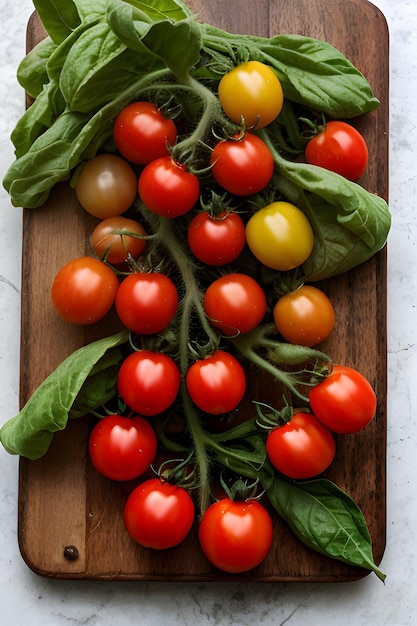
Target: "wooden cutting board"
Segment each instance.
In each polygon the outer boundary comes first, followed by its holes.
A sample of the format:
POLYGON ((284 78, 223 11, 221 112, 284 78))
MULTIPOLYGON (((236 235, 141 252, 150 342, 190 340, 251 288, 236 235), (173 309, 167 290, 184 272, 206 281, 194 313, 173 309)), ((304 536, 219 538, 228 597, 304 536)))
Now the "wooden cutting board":
MULTIPOLYGON (((88 419, 74 420, 65 431, 57 434, 46 456, 37 461, 20 460, 18 536, 22 556, 30 568, 39 575, 56 578, 115 580, 216 581, 352 581, 368 573, 326 558, 303 546, 280 519, 275 520, 274 542, 269 556, 259 567, 248 573, 234 576, 222 573, 209 565, 198 549, 196 527, 182 546, 160 553, 142 549, 131 541, 123 527, 122 509, 132 484, 117 484, 102 478, 91 468, 87 453, 88 419), (78 559, 69 560, 67 546, 75 546, 78 559)), ((326 287, 335 306, 338 319, 336 329, 324 347, 335 361, 356 367, 370 379, 378 396, 377 417, 363 433, 338 439, 337 459, 327 475, 355 499, 364 512, 373 541, 375 562, 380 563, 385 546, 386 382, 386 256, 384 250, 364 265, 328 283, 326 287)), ((388 81, 389 43, 386 21, 377 8, 364 0, 235 0, 192 0, 187 4, 205 20, 232 32, 270 36, 280 33, 297 33, 323 39, 340 49, 366 76, 381 104, 378 110, 356 121, 366 138, 370 154, 370 164, 362 182, 369 190, 388 198, 388 81)), ((73 327, 58 319, 50 305, 50 286, 57 270, 71 258, 88 252, 87 240, 93 224, 92 218, 80 210, 68 185, 58 185, 43 208, 24 211, 21 360, 21 405, 25 404, 34 390, 55 367, 77 347, 107 333, 108 320, 92 328, 73 327)), ((26 44, 30 50, 45 34, 35 13, 29 21, 26 44)))

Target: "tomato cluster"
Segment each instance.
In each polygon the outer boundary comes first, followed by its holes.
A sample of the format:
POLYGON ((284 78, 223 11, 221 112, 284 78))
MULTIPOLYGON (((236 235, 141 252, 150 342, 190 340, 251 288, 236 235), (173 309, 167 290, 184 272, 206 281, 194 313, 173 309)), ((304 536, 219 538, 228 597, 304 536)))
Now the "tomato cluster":
MULTIPOLYGON (((144 475, 155 460, 158 444, 156 421, 159 415, 167 415, 179 398, 184 411, 187 397, 197 415, 218 417, 237 411, 247 391, 246 371, 232 349, 223 349, 224 342, 253 332, 267 319, 273 320, 279 340, 311 348, 324 341, 335 327, 335 311, 327 295, 316 286, 302 285, 281 295, 258 277, 265 271, 284 272, 301 266, 312 254, 315 238, 313 227, 302 210, 282 197, 259 205, 259 195, 270 186, 275 170, 273 154, 256 132, 276 120, 284 104, 281 86, 273 70, 254 60, 237 67, 219 81, 219 102, 226 115, 237 125, 233 134, 209 146, 206 166, 199 171, 174 156, 179 133, 175 122, 152 103, 145 101, 130 103, 116 117, 113 136, 118 153, 98 155, 83 165, 75 179, 75 191, 81 206, 98 220, 91 236, 92 255, 70 261, 57 274, 52 287, 52 302, 63 319, 78 324, 96 323, 114 307, 121 324, 130 331, 132 340, 117 376, 117 394, 129 417, 120 410, 99 420, 90 434, 89 449, 92 465, 111 481, 140 481, 127 500, 124 513, 125 526, 132 539, 143 546, 159 550, 175 546, 186 538, 195 520, 194 500, 187 489, 160 477, 144 480, 144 475), (212 202, 203 204, 203 191, 212 191, 212 202), (231 209, 226 197, 236 202, 238 210, 231 209)), ((277 420, 265 437, 265 454, 277 471, 292 479, 305 479, 322 473, 331 465, 336 453, 335 433, 353 433, 366 426, 376 411, 376 397, 366 378, 354 370, 339 366, 309 391, 310 410, 294 411, 288 421, 277 420)), ((234 500, 227 495, 204 510, 199 528, 200 545, 209 562, 228 572, 242 572, 259 565, 271 547, 273 530, 270 514, 260 502, 252 499, 234 500)), ((331 168, 332 160, 341 160, 340 151, 335 155, 336 138, 341 146, 341 127, 332 123, 307 145, 306 160, 331 168)), ((347 177, 362 175, 365 159, 362 153, 362 165, 354 171, 342 170, 347 177)))

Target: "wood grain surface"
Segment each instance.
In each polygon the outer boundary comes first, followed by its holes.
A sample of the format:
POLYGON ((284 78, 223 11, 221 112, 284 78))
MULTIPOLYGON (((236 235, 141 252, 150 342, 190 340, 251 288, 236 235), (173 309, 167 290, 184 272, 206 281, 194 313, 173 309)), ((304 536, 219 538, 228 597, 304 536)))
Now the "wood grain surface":
MULTIPOLYGON (((37 461, 20 460, 18 537, 22 555, 29 567, 39 575, 56 578, 116 580, 216 581, 352 581, 368 573, 324 557, 303 546, 280 519, 276 518, 273 544, 268 558, 253 571, 240 575, 227 575, 210 566, 198 549, 196 527, 181 546, 162 553, 143 549, 131 541, 123 527, 123 505, 134 483, 118 484, 105 479, 92 469, 87 456, 88 419, 74 420, 65 431, 57 434, 46 456, 37 461), (79 558, 70 561, 64 557, 64 548, 69 545, 77 547, 79 558)), ((386 398, 386 256, 384 250, 364 265, 325 284, 337 312, 337 324, 333 335, 322 347, 338 362, 356 367, 368 377, 378 394, 377 417, 363 433, 337 439, 337 458, 327 475, 352 496, 363 510, 374 543, 374 558, 379 564, 385 548, 386 398)), ((366 137, 370 154, 369 169, 361 181, 370 190, 388 199, 388 34, 385 19, 376 7, 363 0, 190 0, 188 4, 202 19, 232 32, 270 36, 280 33, 298 33, 323 39, 339 48, 366 76, 381 104, 378 110, 354 122, 366 137)), ((62 322, 51 308, 50 286, 57 270, 71 258, 88 252, 88 237, 95 220, 81 210, 68 185, 58 185, 43 208, 24 211, 21 352, 21 406, 45 377, 74 349, 108 332, 109 319, 91 328, 78 328, 62 322)), ((27 45, 30 50, 45 34, 35 14, 28 24, 27 45)))

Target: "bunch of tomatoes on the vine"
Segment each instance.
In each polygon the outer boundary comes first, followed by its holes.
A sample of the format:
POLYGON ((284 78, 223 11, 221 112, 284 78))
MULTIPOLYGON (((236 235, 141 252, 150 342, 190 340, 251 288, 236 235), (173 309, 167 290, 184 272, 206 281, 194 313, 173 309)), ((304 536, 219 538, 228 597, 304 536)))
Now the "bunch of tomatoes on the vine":
MULTIPOLYGON (((274 199, 260 207, 248 201, 267 189, 274 172, 274 160, 267 146, 256 133, 277 118, 284 102, 281 86, 273 71, 257 61, 239 65, 220 80, 219 103, 236 130, 231 136, 206 138, 207 166, 202 168, 178 159, 182 139, 174 119, 148 100, 128 104, 115 120, 113 136, 117 152, 99 154, 81 166, 73 181, 79 204, 99 221, 91 234, 92 255, 74 259, 59 270, 52 286, 52 302, 63 319, 76 324, 94 324, 114 307, 121 324, 131 332, 130 348, 120 367, 117 382, 118 403, 124 410, 115 411, 98 420, 90 434, 89 451, 93 466, 110 480, 126 481, 142 477, 156 461, 159 442, 152 420, 163 420, 178 400, 188 418, 183 430, 192 440, 191 453, 179 461, 180 477, 176 485, 166 463, 157 475, 138 484, 126 502, 124 518, 128 533, 140 545, 161 550, 178 544, 187 536, 195 519, 195 504, 192 496, 194 464, 198 465, 197 486, 210 487, 209 462, 200 460, 210 448, 204 416, 218 419, 237 410, 247 390, 246 370, 234 348, 242 337, 250 337, 268 316, 281 342, 312 348, 328 337, 335 326, 335 311, 327 295, 315 285, 302 285, 282 295, 260 282, 255 266, 279 272, 302 266, 313 250, 314 231, 303 211, 284 199, 274 199), (255 97, 249 92, 258 80, 255 97)), ((277 471, 292 479, 305 479, 321 474, 331 465, 337 449, 333 433, 355 433, 373 418, 377 402, 370 384, 359 372, 345 366, 328 366, 324 374, 310 371, 315 381, 306 397, 310 409, 273 410, 269 407, 263 421, 267 459, 277 471)), ((199 512, 199 537, 202 550, 210 562, 228 572, 242 572, 257 566, 266 556, 272 541, 272 520, 258 497, 232 498, 233 489, 199 512)), ((355 128, 343 122, 331 122, 308 142, 305 152, 306 161, 336 171, 353 180, 360 177, 367 165, 367 146, 355 128)))

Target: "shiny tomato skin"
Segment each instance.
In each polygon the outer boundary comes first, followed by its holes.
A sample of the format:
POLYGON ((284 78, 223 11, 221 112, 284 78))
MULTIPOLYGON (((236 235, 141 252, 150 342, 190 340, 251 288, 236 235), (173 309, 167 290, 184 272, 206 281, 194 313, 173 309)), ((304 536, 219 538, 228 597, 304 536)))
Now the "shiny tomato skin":
POLYGON ((129 161, 136 164, 146 164, 158 158, 169 155, 169 148, 176 144, 177 130, 174 122, 163 115, 161 111, 153 104, 149 102, 138 101, 127 105, 116 118, 113 130, 113 134, 116 146, 121 155, 129 161))
POLYGON ((169 549, 181 543, 186 537, 191 529, 195 515, 195 508, 191 497, 185 489, 166 482, 161 482, 159 478, 151 478, 136 487, 129 496, 126 502, 124 510, 124 521, 126 529, 133 540, 144 547, 159 550, 169 549))
POLYGON ((260 285, 253 278, 248 275, 236 272, 222 276, 209 285, 206 291, 203 303, 205 312, 212 326, 220 329, 226 335, 234 335, 238 333, 246 333, 256 328, 265 316, 267 305, 266 297, 260 285))
POLYGON ((133 259, 137 259, 145 250, 146 246, 146 232, 142 225, 135 220, 120 216, 115 217, 102 220, 95 226, 91 235, 91 243, 95 252, 100 259, 106 259, 107 262, 113 265, 123 264, 130 255, 133 259))
POLYGON ((137 180, 136 175, 131 166, 126 160, 116 154, 100 154, 83 164, 75 185, 75 190, 78 201, 87 212, 100 219, 118 216, 125 212, 132 206, 137 194, 137 180))
POLYGON ((127 356, 120 368, 117 383, 118 393, 127 406, 135 412, 144 416, 152 416, 161 413, 170 407, 177 397, 180 385, 180 373, 174 360, 166 354, 147 350, 140 350, 127 356))
POLYGON ((228 117, 237 124, 242 124, 242 118, 247 129, 253 127, 257 129, 265 127, 277 117, 283 107, 283 91, 279 79, 270 67, 261 62, 252 60, 238 65, 222 77, 218 86, 219 99, 223 109, 228 117))
POLYGON ((121 322, 131 331, 141 334, 152 334, 162 331, 173 319, 178 309, 178 295, 176 287, 172 280, 167 276, 158 272, 136 273, 128 275, 121 283, 115 301, 116 311, 121 322))
POLYGON ((200 184, 197 176, 168 156, 157 159, 146 165, 139 177, 138 189, 141 200, 149 210, 160 216, 174 218, 188 213, 196 203, 200 195, 200 184))
POLYGON ((51 288, 51 296, 53 305, 57 312, 64 320, 74 324, 87 325, 92 324, 104 317, 113 305, 119 286, 118 278, 112 269, 99 260, 86 256, 71 260, 57 272, 51 288))
POLYGON ((354 369, 346 366, 335 365, 330 375, 310 390, 309 397, 310 407, 320 421, 333 432, 341 434, 351 434, 362 430, 372 420, 375 415, 377 403, 376 395, 370 383, 361 373, 354 369))
POLYGON ((219 215, 213 216, 206 212, 201 212, 196 214, 189 224, 187 234, 188 244, 194 256, 204 263, 211 266, 221 266, 230 263, 238 258, 246 243, 245 228, 243 221, 237 213, 229 212, 220 213, 219 215))
POLYGON ((212 415, 218 415, 229 412, 235 409, 243 398, 246 388, 246 378, 243 368, 234 356, 222 350, 216 350, 213 355, 197 361, 191 365, 186 375, 186 384, 188 392, 193 402, 203 411, 212 415))
POLYGON ((273 466, 284 475, 293 479, 307 479, 318 475, 325 471, 333 461, 336 451, 336 444, 332 434, 314 415, 300 412, 294 414, 291 420, 284 425, 271 430, 266 440, 266 451, 273 466))
POLYGON ((273 534, 273 525, 269 514, 263 506, 255 500, 243 502, 224 498, 214 503, 205 511, 199 527, 199 540, 201 548, 206 558, 215 566, 223 571, 230 573, 239 573, 248 571, 259 565, 266 557, 271 547, 273 534))
POLYGON ((131 480, 143 474, 155 458, 157 447, 157 437, 152 427, 142 416, 126 417, 118 415, 109 415, 99 421, 94 427, 89 438, 89 453, 92 464, 99 473, 112 480, 119 481, 126 481, 131 480))
POLYGON ((305 154, 307 162, 337 173, 352 181, 356 181, 362 176, 366 169, 368 162, 368 149, 365 141, 362 135, 354 127, 347 123, 342 121, 329 121, 323 130, 310 140, 306 147, 305 154))
POLYGON ((293 204, 282 201, 277 201, 260 209, 253 214, 246 225, 246 237, 248 246, 255 257, 263 264, 272 269, 280 271, 287 271, 299 266, 307 260, 312 251, 314 243, 314 235, 313 230, 307 218, 301 210, 293 204))
POLYGON ((295 291, 285 294, 278 300, 273 309, 274 321, 277 329, 284 339, 290 343, 312 347, 325 340, 333 330, 335 323, 335 313, 333 305, 327 295, 320 289, 311 285, 302 285, 295 291))
POLYGON ((272 155, 266 144, 257 136, 247 132, 243 137, 238 137, 218 142, 213 149, 210 159, 213 176, 217 183, 226 190, 238 196, 248 196, 262 191, 268 184, 272 177, 274 169, 274 163, 272 155))

